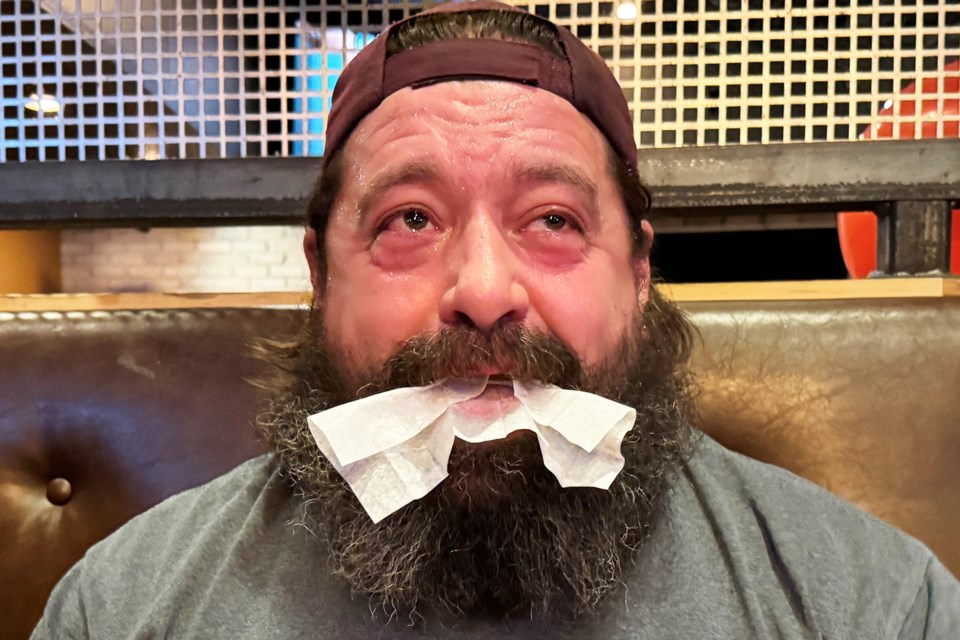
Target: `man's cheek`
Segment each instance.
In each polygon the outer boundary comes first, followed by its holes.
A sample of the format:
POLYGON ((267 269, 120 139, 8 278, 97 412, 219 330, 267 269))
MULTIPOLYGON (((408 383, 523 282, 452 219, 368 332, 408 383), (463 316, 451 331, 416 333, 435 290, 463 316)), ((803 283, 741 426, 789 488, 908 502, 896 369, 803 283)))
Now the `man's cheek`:
POLYGON ((344 336, 351 344, 355 357, 365 365, 382 365, 396 350, 399 346, 414 336, 439 329, 437 302, 432 300, 429 292, 416 287, 393 286, 374 289, 370 295, 359 297, 352 310, 355 315, 345 318, 344 327, 349 333, 344 336))
POLYGON ((560 339, 572 349, 586 365, 594 364, 609 357, 611 350, 619 344, 638 306, 634 294, 626 294, 617 287, 604 286, 594 281, 578 286, 565 286, 563 295, 546 297, 541 308, 547 331, 560 339))

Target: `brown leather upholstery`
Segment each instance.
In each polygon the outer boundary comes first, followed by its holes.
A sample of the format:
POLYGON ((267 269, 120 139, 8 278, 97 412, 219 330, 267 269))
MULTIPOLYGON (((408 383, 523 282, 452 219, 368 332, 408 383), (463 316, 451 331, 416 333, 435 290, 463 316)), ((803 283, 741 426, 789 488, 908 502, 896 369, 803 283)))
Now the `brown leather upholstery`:
POLYGON ((731 449, 789 469, 817 483, 924 541, 960 577, 960 358, 960 298, 934 299, 756 303, 697 303, 685 305, 703 334, 704 348, 695 358, 694 368, 700 372, 703 392, 700 404, 705 430, 731 449))
POLYGON ((253 389, 241 379, 254 371, 255 363, 247 358, 244 343, 252 333, 271 330, 283 313, 247 310, 243 311, 160 311, 58 314, 0 314, 0 613, 0 638, 25 638, 41 613, 46 597, 58 579, 91 545, 132 517, 176 492, 203 483, 264 449, 248 423, 257 399, 253 389))
MULTIPOLYGON (((242 380, 255 372, 258 364, 246 357, 245 343, 253 336, 284 333, 303 316, 299 311, 246 309, 0 315, 0 638, 26 638, 53 584, 90 544, 167 496, 210 479, 263 450, 248 424, 259 396, 242 380)), ((706 429, 729 447, 798 472, 901 527, 928 543, 955 573, 960 573, 960 476, 953 472, 960 455, 960 299, 771 303, 686 303, 705 340, 694 361, 704 389, 700 402, 706 429)))

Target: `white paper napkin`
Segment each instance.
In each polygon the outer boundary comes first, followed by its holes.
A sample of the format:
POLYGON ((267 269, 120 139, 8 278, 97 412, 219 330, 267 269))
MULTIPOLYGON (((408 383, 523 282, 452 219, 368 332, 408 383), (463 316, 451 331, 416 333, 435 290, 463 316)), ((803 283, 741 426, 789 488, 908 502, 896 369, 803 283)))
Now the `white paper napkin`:
POLYGON ((487 380, 455 381, 425 387, 397 389, 342 405, 308 417, 308 426, 319 448, 343 477, 375 523, 409 503, 423 497, 447 477, 447 466, 455 438, 474 443, 498 440, 522 428, 536 433, 545 465, 563 487, 593 487, 607 490, 625 464, 619 446, 636 419, 636 410, 596 395, 544 385, 513 382, 513 393, 518 402, 512 409, 491 417, 479 417, 460 410, 457 405, 480 395, 487 387, 487 380))

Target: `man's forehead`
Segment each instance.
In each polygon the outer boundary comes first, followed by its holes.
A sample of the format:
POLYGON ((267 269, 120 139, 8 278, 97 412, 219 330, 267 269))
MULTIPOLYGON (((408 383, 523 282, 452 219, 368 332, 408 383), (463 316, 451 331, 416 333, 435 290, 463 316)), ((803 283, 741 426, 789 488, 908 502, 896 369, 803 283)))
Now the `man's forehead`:
POLYGON ((444 83, 418 89, 407 88, 392 95, 362 121, 346 145, 347 171, 365 183, 366 188, 376 189, 385 184, 437 181, 455 171, 469 168, 490 178, 507 179, 513 182, 561 182, 569 184, 595 200, 601 175, 609 166, 610 151, 603 136, 591 121, 565 101, 548 92, 511 83, 481 80, 444 83))
POLYGON ((486 80, 461 80, 440 83, 418 88, 405 88, 389 96, 365 117, 358 126, 354 135, 360 137, 370 132, 371 128, 381 128, 392 123, 398 126, 409 125, 411 119, 422 122, 426 126, 434 126, 447 122, 466 125, 470 124, 487 128, 516 126, 518 122, 535 121, 540 113, 569 111, 571 115, 579 113, 568 103, 547 92, 531 87, 514 83, 486 80))
POLYGON ((404 156, 416 154, 421 145, 446 136, 451 149, 465 153, 477 152, 482 160, 497 145, 514 140, 536 143, 540 154, 551 158, 569 150, 564 145, 574 144, 571 152, 582 150, 591 155, 608 152, 609 147, 603 135, 592 122, 569 103, 549 92, 515 83, 486 80, 462 80, 435 84, 420 88, 406 88, 391 95, 364 117, 348 141, 346 148, 347 156, 364 147, 372 147, 372 151, 392 142, 407 140, 412 146, 401 145, 391 150, 404 156))

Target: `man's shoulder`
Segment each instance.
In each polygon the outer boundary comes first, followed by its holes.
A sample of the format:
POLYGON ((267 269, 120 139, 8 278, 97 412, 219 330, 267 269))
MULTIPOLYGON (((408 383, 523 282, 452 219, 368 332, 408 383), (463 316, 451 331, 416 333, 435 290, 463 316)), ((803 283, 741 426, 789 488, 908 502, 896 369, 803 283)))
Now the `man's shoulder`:
POLYGON ((701 499, 708 498, 716 506, 723 506, 742 514, 749 513, 752 519, 773 520, 804 537, 827 531, 876 538, 878 542, 901 545, 912 555, 927 557, 931 553, 921 543, 868 512, 805 478, 780 467, 757 460, 726 448, 704 434, 699 440, 687 467, 687 473, 701 499))
POLYGON ((202 546, 205 540, 220 543, 245 521, 253 517, 262 518, 270 493, 276 493, 276 485, 284 483, 278 472, 274 455, 266 454, 247 461, 228 472, 202 485, 176 494, 132 519, 112 534, 89 549, 84 559, 87 565, 108 569, 119 565, 115 562, 102 562, 107 558, 129 557, 138 570, 143 570, 148 563, 163 567, 183 544, 202 546), (150 554, 142 553, 149 548, 150 554))
POLYGON ((207 483, 174 495, 137 516, 99 542, 93 545, 70 572, 81 574, 85 585, 126 585, 133 594, 140 584, 145 588, 175 571, 184 558, 198 553, 208 557, 226 545, 249 520, 263 518, 274 486, 281 481, 273 455, 267 454, 247 461, 207 483))
POLYGON ((888 566, 898 562, 921 569, 933 554, 922 543, 866 511, 802 477, 780 467, 753 459, 724 447, 707 436, 702 436, 685 471, 698 504, 709 510, 712 516, 755 529, 763 535, 768 545, 781 541, 793 547, 817 546, 818 552, 811 560, 818 558, 828 561, 831 555, 842 555, 845 559, 888 566))
POLYGON ((844 633, 852 629, 869 629, 879 637, 894 637, 918 615, 928 615, 926 598, 932 583, 947 585, 943 594, 955 617, 959 603, 956 581, 922 543, 824 489, 788 471, 732 452, 704 435, 675 485, 670 522, 670 536, 687 554, 684 566, 700 588, 722 592, 724 584, 732 593, 747 594, 736 602, 748 618, 762 619, 766 611, 779 610, 781 619, 794 617, 801 628, 844 633))
POLYGON ((68 572, 53 592, 34 637, 57 637, 57 628, 88 628, 91 637, 131 637, 166 628, 167 634, 188 636, 186 625, 197 621, 189 615, 205 598, 212 582, 225 586, 235 595, 243 589, 236 576, 255 575, 260 556, 273 557, 291 540, 291 527, 284 526, 298 515, 298 501, 272 455, 265 455, 248 461, 204 485, 173 496, 135 518, 87 551, 86 555, 68 572))

